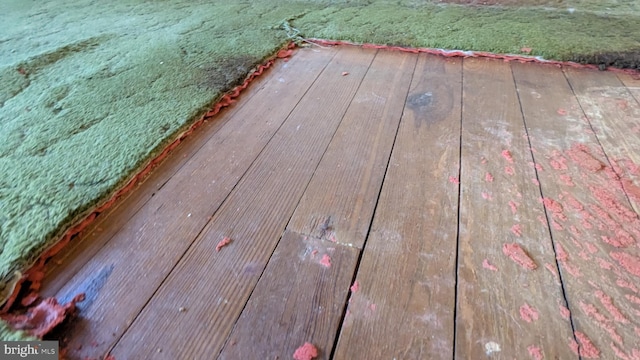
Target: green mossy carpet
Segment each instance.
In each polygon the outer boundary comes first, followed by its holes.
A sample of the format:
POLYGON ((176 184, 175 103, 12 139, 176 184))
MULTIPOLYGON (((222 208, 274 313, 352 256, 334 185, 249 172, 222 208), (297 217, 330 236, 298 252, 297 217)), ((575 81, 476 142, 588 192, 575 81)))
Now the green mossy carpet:
MULTIPOLYGON (((288 42, 294 28, 303 37, 406 46, 484 51, 518 54, 524 46, 532 49, 531 54, 549 59, 599 63, 637 68, 640 64, 640 2, 633 0, 558 0, 531 7, 480 7, 440 4, 437 0, 361 1, 265 0, 261 1, 183 0, 166 1, 120 0, 114 1, 68 0, 53 1, 5 0, 0 2, 0 300, 4 302, 14 280, 73 223, 110 196, 145 163, 216 102, 224 92, 243 80, 250 70, 288 42)), ((5 324, 0 324, 0 339, 20 336, 10 332, 5 324)))

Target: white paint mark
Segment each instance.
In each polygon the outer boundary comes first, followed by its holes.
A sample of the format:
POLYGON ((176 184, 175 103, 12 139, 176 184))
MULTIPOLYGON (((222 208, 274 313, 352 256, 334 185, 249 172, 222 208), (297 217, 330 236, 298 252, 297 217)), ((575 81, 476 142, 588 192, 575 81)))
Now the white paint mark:
POLYGON ((501 350, 501 348, 499 344, 495 342, 491 341, 485 344, 485 351, 487 355, 490 355, 495 352, 500 352, 501 350))

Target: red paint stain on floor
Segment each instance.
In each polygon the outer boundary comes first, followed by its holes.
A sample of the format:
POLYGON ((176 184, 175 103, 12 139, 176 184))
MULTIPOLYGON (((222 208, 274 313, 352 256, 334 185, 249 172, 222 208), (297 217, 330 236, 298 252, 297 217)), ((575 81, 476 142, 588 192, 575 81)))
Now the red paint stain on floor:
POLYGON ((576 144, 566 152, 569 157, 582 168, 591 172, 596 172, 604 168, 604 164, 594 157, 590 152, 589 148, 582 144, 576 144))
POLYGON ((485 175, 485 181, 489 182, 493 182, 494 178, 491 173, 487 172, 485 175))
POLYGON ((553 275, 557 282, 560 282, 560 279, 557 270, 556 266, 553 265, 549 263, 545 263, 545 268, 553 275))
POLYGON ((622 279, 618 279, 617 278, 616 283, 619 287, 626 288, 636 293, 639 293, 639 291, 637 287, 632 283, 622 279))
POLYGON ((331 258, 326 254, 324 254, 320 261, 320 264, 327 268, 331 267, 331 258))
POLYGON ((515 236, 520 237, 522 236, 522 229, 520 224, 516 224, 511 227, 511 231, 515 236))
POLYGON ((528 304, 526 303, 520 307, 519 312, 521 319, 529 323, 538 320, 539 316, 539 314, 537 310, 528 304))
POLYGON ((494 265, 490 263, 488 259, 485 258, 482 263, 483 268, 493 271, 498 271, 498 268, 494 265))
POLYGON ((515 174, 515 170, 510 166, 505 166, 504 170, 505 174, 512 176, 515 174))
POLYGON ((610 252, 610 256, 614 259, 628 272, 640 278, 640 258, 631 255, 623 252, 610 252))
POLYGON ((353 292, 354 293, 359 291, 359 284, 357 280, 356 280, 350 288, 351 292, 353 292))
POLYGON ((532 345, 530 345, 527 349, 531 357, 536 360, 540 360, 544 359, 544 357, 541 350, 538 346, 532 345))
POLYGON ((571 176, 565 174, 561 174, 563 175, 560 175, 560 178, 563 183, 568 186, 572 186, 571 187, 575 186, 571 177, 571 176))
POLYGON ((607 332, 614 341, 621 344, 623 343, 622 337, 617 333, 615 328, 610 319, 609 319, 601 313, 600 313, 596 307, 592 304, 585 303, 581 301, 579 304, 582 311, 587 316, 592 320, 600 327, 607 332))
POLYGON ((491 201, 492 199, 492 198, 491 194, 490 194, 486 192, 482 192, 481 195, 483 198, 483 199, 491 201))
POLYGON ((554 200, 549 198, 543 198, 542 200, 545 207, 546 208, 550 211, 555 214, 558 214, 563 212, 563 208, 561 204, 554 200))
POLYGON ((579 343, 579 352, 580 356, 591 359, 600 358, 600 351, 595 346, 592 342, 584 333, 577 331, 574 333, 579 343))
POLYGON ((517 212, 517 208, 519 204, 513 201, 509 201, 509 203, 508 204, 512 212, 512 214, 516 214, 517 212))
POLYGON ((515 243, 504 243, 502 250, 504 254, 517 264, 524 268, 529 270, 533 270, 537 268, 537 264, 533 260, 519 244, 515 243))
POLYGON ((622 323, 629 323, 629 321, 622 313, 613 303, 613 299, 607 294, 600 290, 597 290, 594 294, 605 308, 613 317, 615 321, 622 323))
POLYGON ((453 176, 449 176, 449 182, 454 184, 458 184, 460 183, 458 178, 453 176))
POLYGON ((560 315, 565 319, 570 319, 571 314, 569 309, 565 306, 563 305, 559 305, 559 307, 560 315))
POLYGON ((303 345, 296 349, 293 355, 293 359, 296 360, 311 360, 315 359, 318 355, 318 351, 316 347, 312 344, 308 342, 307 342, 303 344, 303 345))
POLYGON ((506 161, 510 163, 514 163, 512 155, 509 150, 503 150, 501 154, 506 161))
POLYGON ((231 243, 231 239, 229 237, 225 237, 221 240, 220 240, 216 246, 216 252, 219 252, 222 248, 231 243))

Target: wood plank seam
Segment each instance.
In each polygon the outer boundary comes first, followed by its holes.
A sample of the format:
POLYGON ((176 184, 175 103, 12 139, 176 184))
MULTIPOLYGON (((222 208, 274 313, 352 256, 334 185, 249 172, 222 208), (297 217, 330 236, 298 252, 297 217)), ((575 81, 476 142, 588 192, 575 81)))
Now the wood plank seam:
MULTIPOLYGON (((457 217, 456 221, 457 225, 456 232, 455 267, 454 301, 453 318, 453 324, 454 324, 452 344, 453 344, 452 355, 455 358, 457 342, 458 304, 458 293, 460 249, 460 236, 461 196, 461 182, 458 180, 458 187, 457 191, 458 195, 457 200, 457 217)), ((464 97, 460 95, 459 134, 459 147, 458 168, 457 179, 461 179, 462 157, 463 120, 464 104, 464 97)), ((463 94, 464 86, 464 59, 463 57, 460 74, 460 94, 463 94)))
MULTIPOLYGON (((603 153, 608 166, 611 167, 618 177, 618 181, 621 187, 626 199, 627 204, 633 209, 635 209, 634 203, 630 197, 627 189, 624 185, 622 181, 624 174, 618 172, 617 166, 614 166, 612 161, 600 139, 596 130, 593 125, 589 115, 587 113, 580 98, 576 93, 573 85, 567 76, 565 68, 563 68, 563 73, 574 95, 577 99, 580 110, 585 117, 591 128, 593 132, 598 145, 603 153)), ((631 97, 635 98, 625 85, 625 88, 631 97)), ((636 217, 640 219, 640 213, 639 215, 636 208, 636 217)), ((618 76, 615 77, 619 80, 618 76)))
MULTIPOLYGON (((374 211, 371 217, 367 228, 366 235, 362 248, 358 249, 358 256, 350 284, 354 284, 358 274, 359 269, 367 242, 371 233, 371 229, 375 219, 379 201, 382 193, 382 186, 380 186, 374 207, 374 211)), ((395 147, 398 134, 402 121, 398 121, 398 123, 396 127, 392 146, 388 156, 383 179, 387 179, 387 175, 391 162, 391 158, 395 147)), ((343 328, 341 325, 337 330, 329 358, 334 359, 338 343, 343 328)), ((343 324, 349 307, 345 306, 340 319, 340 324, 343 324)), ((417 64, 417 60, 413 67, 410 82, 408 83, 412 84, 417 64)), ((346 304, 352 296, 353 291, 351 288, 347 294, 346 304)), ((408 86, 404 96, 405 100, 407 98, 411 90, 411 86, 408 86)), ((406 101, 405 101, 402 112, 403 114, 406 108, 406 101)))
MULTIPOLYGON (((578 340, 575 334, 576 330, 573 313, 574 309, 571 308, 571 304, 568 299, 568 292, 566 288, 566 281, 563 276, 558 258, 558 245, 551 229, 552 213, 551 215, 545 205, 543 209, 546 221, 548 234, 550 239, 554 254, 555 268, 558 274, 564 303, 563 305, 569 310, 569 321, 573 338, 577 342, 578 340)), ((513 72, 513 67, 510 66, 513 82, 516 89, 516 97, 517 97, 524 125, 529 151, 533 160, 534 165, 533 170, 535 174, 535 178, 538 182, 537 188, 538 187, 541 199, 545 198, 540 179, 538 166, 534 166, 540 162, 536 160, 536 155, 534 151, 531 150, 533 147, 531 140, 527 123, 527 117, 524 112, 520 95, 520 91, 513 72)))

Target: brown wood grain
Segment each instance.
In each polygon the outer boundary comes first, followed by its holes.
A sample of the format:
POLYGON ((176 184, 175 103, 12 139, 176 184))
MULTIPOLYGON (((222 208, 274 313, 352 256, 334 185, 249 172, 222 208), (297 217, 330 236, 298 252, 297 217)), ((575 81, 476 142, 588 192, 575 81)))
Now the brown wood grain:
POLYGON ((140 210, 123 225, 115 223, 120 228, 108 243, 90 258, 56 294, 59 299, 68 300, 80 292, 86 292, 87 299, 79 305, 80 317, 65 330, 65 336, 72 339, 69 349, 69 358, 78 358, 102 356, 108 351, 138 315, 141 310, 232 190, 320 73, 335 54, 335 50, 327 49, 320 52, 301 51, 278 76, 279 81, 271 82, 252 98, 252 106, 244 106, 221 128, 207 142, 140 210))
POLYGON ((640 135, 640 105, 626 87, 614 73, 591 70, 579 70, 566 67, 565 72, 583 111, 590 122, 607 157, 622 180, 625 190, 636 213, 640 212, 640 172, 636 169, 640 164, 640 147, 636 141, 640 135))
POLYGON ((459 146, 461 61, 422 54, 419 58, 373 222, 356 278, 359 289, 351 294, 347 313, 343 323, 335 355, 335 359, 421 359, 438 358, 446 354, 451 358, 453 346, 453 323, 457 210, 458 186, 447 179, 458 174, 459 146))
POLYGON ((218 359, 290 359, 297 348, 308 342, 314 345, 319 351, 317 359, 328 359, 340 324, 359 251, 355 248, 333 243, 286 231, 275 251, 224 347, 218 359), (321 263, 325 254, 329 259, 329 268, 321 263))
POLYGON ((341 49, 320 75, 214 216, 114 349, 111 353, 117 358, 139 358, 174 359, 207 357, 219 353, 247 301, 277 244, 301 196, 369 67, 376 51, 345 47, 341 49), (215 250, 217 242, 227 236, 233 241, 219 252, 215 250), (350 76, 341 76, 344 71, 350 72, 350 76), (171 329, 171 331, 157 331, 157 329, 171 329), (181 307, 186 308, 183 312, 177 311, 181 307))
POLYGON ((317 236, 315 238, 295 232, 287 232, 275 252, 224 348, 221 357, 228 359, 244 359, 289 358, 304 341, 310 341, 321 350, 321 358, 329 358, 342 316, 358 257, 359 251, 351 244, 362 244, 366 237, 380 189, 417 58, 411 54, 381 51, 377 54, 338 128, 289 224, 289 230, 294 222, 303 225, 318 223, 318 219, 331 217, 335 222, 328 222, 327 228, 316 231, 313 227, 302 230, 317 236), (318 263, 326 252, 330 257, 332 266, 324 272, 318 263), (334 274, 334 279, 321 277, 319 281, 308 281, 329 273, 334 274), (295 256, 304 250, 306 255, 295 256), (339 269, 334 264, 335 260, 339 262, 339 269), (332 242, 334 235, 338 244, 332 242), (263 319, 256 324, 256 318, 263 319))
POLYGON ((288 226, 291 231, 361 248, 368 232, 371 220, 404 106, 417 56, 398 52, 381 51, 377 56, 332 141, 288 226))
POLYGON ((510 67, 506 62, 489 59, 464 59, 464 66, 460 218, 456 338, 456 359, 476 359, 482 354, 503 359, 525 358, 538 351, 547 358, 576 358, 566 343, 572 336, 571 324, 558 315, 558 304, 564 302, 561 285, 544 266, 548 264, 555 270, 555 256, 547 224, 544 220, 544 210, 540 200, 540 194, 519 103, 510 67), (525 251, 526 255, 511 257, 503 249, 511 250, 515 244, 525 251), (523 261, 528 259, 534 263, 529 269, 523 261))

